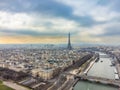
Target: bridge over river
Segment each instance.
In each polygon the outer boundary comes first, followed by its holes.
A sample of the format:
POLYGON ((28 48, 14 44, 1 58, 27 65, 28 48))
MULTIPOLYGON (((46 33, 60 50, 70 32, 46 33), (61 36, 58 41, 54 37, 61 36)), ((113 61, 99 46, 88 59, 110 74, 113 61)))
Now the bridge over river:
POLYGON ((75 78, 75 82, 72 84, 70 85, 74 87, 75 84, 79 81, 87 81, 97 83, 99 83, 111 86, 118 87, 120 90, 120 80, 117 80, 105 78, 101 77, 93 76, 89 76, 82 74, 83 75, 78 75, 69 73, 65 72, 67 73, 64 73, 64 75, 73 76, 75 78), (76 82, 76 80, 77 80, 77 81, 76 82))
POLYGON ((99 83, 112 86, 119 87, 120 89, 120 81, 118 80, 111 79, 100 77, 94 76, 80 75, 73 74, 69 73, 64 73, 65 75, 69 75, 74 77, 75 79, 87 81, 92 82, 99 83))
POLYGON ((95 82, 98 83, 111 85, 115 86, 120 87, 120 81, 118 80, 110 79, 99 77, 94 76, 80 75, 75 75, 74 74, 75 78, 79 78, 81 80, 86 80, 91 82, 95 82))

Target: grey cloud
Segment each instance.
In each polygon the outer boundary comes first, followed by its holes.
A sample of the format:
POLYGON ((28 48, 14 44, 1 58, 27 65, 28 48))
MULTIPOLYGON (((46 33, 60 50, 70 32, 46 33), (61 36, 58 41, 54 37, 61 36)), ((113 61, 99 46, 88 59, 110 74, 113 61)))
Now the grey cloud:
POLYGON ((14 0, 10 2, 10 0, 1 0, 0 3, 4 3, 2 4, 4 5, 0 6, 0 10, 3 10, 11 12, 18 12, 33 13, 37 13, 39 17, 39 13, 40 14, 56 17, 61 17, 67 19, 72 20, 78 23, 81 23, 79 24, 84 27, 88 27, 95 26, 93 25, 104 23, 102 22, 98 22, 93 19, 94 18, 88 15, 86 16, 77 16, 73 15, 73 9, 69 6, 66 5, 62 3, 59 3, 54 0, 14 0))

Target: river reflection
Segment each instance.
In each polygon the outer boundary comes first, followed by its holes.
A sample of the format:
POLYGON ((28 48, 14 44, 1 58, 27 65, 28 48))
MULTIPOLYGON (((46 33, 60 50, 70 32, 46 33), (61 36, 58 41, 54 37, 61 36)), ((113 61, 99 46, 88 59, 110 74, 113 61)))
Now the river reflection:
POLYGON ((119 90, 117 88, 105 85, 93 83, 88 82, 84 81, 80 81, 75 85, 74 90, 119 90))
POLYGON ((95 63, 88 73, 88 75, 93 76, 102 77, 112 79, 114 79, 114 68, 116 67, 111 67, 111 59, 110 61, 111 58, 110 57, 104 58, 101 57, 101 56, 105 55, 103 56, 107 55, 106 56, 108 55, 101 53, 99 53, 100 55, 101 58, 100 59, 97 63, 95 63))

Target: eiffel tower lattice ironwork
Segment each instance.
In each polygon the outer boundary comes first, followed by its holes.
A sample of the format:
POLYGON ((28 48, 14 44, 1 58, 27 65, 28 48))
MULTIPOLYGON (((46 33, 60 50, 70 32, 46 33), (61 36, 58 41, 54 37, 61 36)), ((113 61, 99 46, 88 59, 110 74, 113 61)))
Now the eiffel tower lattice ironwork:
POLYGON ((70 32, 68 35, 68 44, 67 48, 68 50, 72 50, 71 42, 70 37, 70 32))

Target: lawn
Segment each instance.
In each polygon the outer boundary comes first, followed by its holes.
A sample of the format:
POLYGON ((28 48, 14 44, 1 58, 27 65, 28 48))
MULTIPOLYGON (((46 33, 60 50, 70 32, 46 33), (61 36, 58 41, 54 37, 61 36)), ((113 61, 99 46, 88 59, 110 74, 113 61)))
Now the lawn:
POLYGON ((3 84, 1 80, 0 83, 0 90, 15 90, 11 88, 4 85, 3 84))
POLYGON ((2 82, 0 79, 0 84, 1 86, 2 82))

